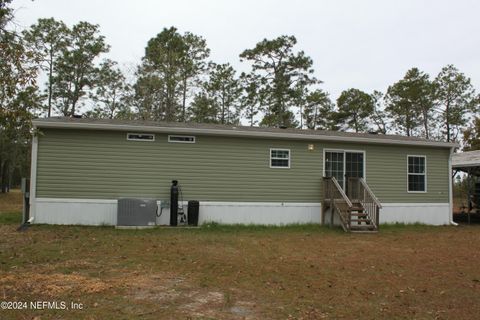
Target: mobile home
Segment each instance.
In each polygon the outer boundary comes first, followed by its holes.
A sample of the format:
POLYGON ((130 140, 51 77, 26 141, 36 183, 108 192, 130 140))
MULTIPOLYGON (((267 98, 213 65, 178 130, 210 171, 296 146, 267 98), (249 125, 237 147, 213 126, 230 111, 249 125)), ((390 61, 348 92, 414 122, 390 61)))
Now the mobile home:
MULTIPOLYGON (((118 198, 146 198, 157 199, 159 203, 168 200, 171 180, 178 180, 182 191, 182 200, 200 200, 200 222, 260 224, 327 223, 333 218, 348 226, 361 225, 361 219, 368 225, 397 222, 441 225, 450 223, 452 200, 450 160, 455 144, 406 136, 308 130, 215 125, 190 123, 168 123, 144 121, 101 120, 78 118, 46 118, 33 121, 36 132, 32 146, 30 213, 35 223, 99 225, 116 225, 118 198)), ((168 214, 162 214, 158 219, 158 224, 168 224, 168 214)))

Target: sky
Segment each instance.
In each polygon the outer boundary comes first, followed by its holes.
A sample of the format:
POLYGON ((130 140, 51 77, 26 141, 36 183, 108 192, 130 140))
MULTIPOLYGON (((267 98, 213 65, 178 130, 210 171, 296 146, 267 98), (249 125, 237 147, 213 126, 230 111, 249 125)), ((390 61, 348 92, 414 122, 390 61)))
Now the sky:
POLYGON ((469 77, 476 89, 480 92, 480 0, 362 0, 288 0, 195 0, 135 0, 79 0, 13 0, 18 28, 31 26, 39 18, 55 17, 70 26, 82 20, 100 25, 101 33, 111 47, 108 57, 125 66, 132 66, 138 63, 143 55, 147 41, 167 27, 174 26, 181 32, 189 31, 205 38, 211 51, 211 60, 220 63, 230 62, 238 71, 247 71, 249 66, 239 61, 239 54, 265 38, 271 39, 281 35, 294 35, 298 41, 296 49, 302 50, 313 59, 316 78, 323 81, 322 88, 330 93, 335 100, 344 89, 357 88, 370 93, 374 90, 385 92, 388 86, 401 79, 409 68, 417 67, 435 77, 444 65, 453 64, 469 77))

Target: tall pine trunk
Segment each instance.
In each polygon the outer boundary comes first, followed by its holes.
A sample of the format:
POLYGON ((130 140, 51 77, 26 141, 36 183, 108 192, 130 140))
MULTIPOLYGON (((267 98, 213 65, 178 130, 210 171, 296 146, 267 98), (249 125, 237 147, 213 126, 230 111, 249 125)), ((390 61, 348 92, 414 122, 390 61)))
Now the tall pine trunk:
POLYGON ((406 128, 406 134, 409 138, 411 134, 411 124, 410 117, 407 113, 406 118, 406 122, 405 120, 406 128))
POLYGON ((182 106, 182 121, 185 122, 186 122, 186 104, 187 86, 187 79, 188 78, 184 77, 183 82, 183 89, 182 106))
POLYGON ((221 123, 224 124, 225 124, 225 94, 223 91, 222 98, 222 110, 221 123))
POLYGON ((48 117, 51 117, 51 104, 52 100, 53 82, 53 50, 50 50, 50 56, 49 73, 49 77, 48 96, 48 117))
POLYGON ((429 111, 425 110, 423 112, 423 120, 424 124, 425 134, 426 139, 429 139, 429 135, 428 120, 428 112, 429 111))
POLYGON ((4 179, 3 170, 5 163, 5 161, 0 159, 0 192, 3 193, 4 193, 3 184, 4 186, 4 179))
POLYGON ((8 161, 5 161, 1 164, 0 169, 0 173, 1 189, 1 193, 6 193, 7 191, 7 184, 8 174, 7 170, 9 165, 8 161))
POLYGON ((446 126, 447 142, 450 142, 450 115, 449 117, 450 109, 450 101, 447 100, 446 109, 446 126))

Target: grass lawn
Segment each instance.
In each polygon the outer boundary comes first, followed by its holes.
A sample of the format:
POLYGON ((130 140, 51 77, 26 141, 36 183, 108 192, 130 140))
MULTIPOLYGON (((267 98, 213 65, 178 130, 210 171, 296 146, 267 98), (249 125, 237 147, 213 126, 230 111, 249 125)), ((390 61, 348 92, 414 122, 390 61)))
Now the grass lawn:
POLYGON ((280 228, 210 226, 197 229, 117 230, 107 227, 33 226, 25 232, 16 232, 20 215, 1 213, 0 221, 0 301, 60 301, 82 303, 83 310, 0 310, 0 319, 289 319, 475 319, 480 313, 480 226, 441 227, 409 226, 386 226, 379 234, 359 235, 317 226, 296 226, 280 228))
POLYGON ((22 200, 22 195, 20 190, 18 189, 14 189, 7 193, 0 193, 0 213, 19 212, 22 210, 23 203, 22 200))

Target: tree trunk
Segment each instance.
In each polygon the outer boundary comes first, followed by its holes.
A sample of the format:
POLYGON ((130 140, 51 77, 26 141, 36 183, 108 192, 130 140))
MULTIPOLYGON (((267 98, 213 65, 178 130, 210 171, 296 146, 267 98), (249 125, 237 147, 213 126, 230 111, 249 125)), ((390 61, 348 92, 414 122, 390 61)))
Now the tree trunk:
POLYGON ((6 193, 7 191, 7 180, 8 176, 7 171, 9 165, 8 161, 5 161, 2 166, 1 175, 1 193, 6 193))
POLYGON ((76 107, 76 103, 77 103, 80 97, 80 91, 83 89, 80 86, 83 80, 83 72, 82 70, 81 74, 76 77, 76 80, 74 84, 74 90, 72 100, 72 107, 71 114, 70 114, 72 117, 75 116, 76 107))
POLYGON ((0 161, 0 192, 3 193, 4 193, 3 184, 4 186, 4 178, 3 171, 4 173, 3 169, 5 165, 5 161, 0 161))
POLYGON ((186 103, 187 85, 187 78, 185 77, 183 81, 183 89, 182 113, 182 121, 185 122, 186 122, 186 103))
POLYGON ((78 95, 77 85, 75 85, 74 93, 72 101, 72 107, 70 115, 71 116, 73 117, 75 115, 76 105, 78 98, 77 99, 78 95))
POLYGON ((410 129, 411 124, 410 119, 410 117, 407 113, 406 118, 405 124, 406 130, 406 134, 409 138, 410 137, 410 133, 411 127, 410 129))
POLYGON ((109 118, 112 119, 114 118, 116 107, 116 94, 115 94, 116 92, 117 91, 113 90, 113 95, 112 102, 110 107, 110 111, 109 118))
POLYGON ((300 129, 303 129, 303 109, 301 105, 299 106, 300 112, 300 129))
POLYGON ((425 133, 426 139, 429 139, 429 135, 428 120, 428 112, 424 111, 424 116, 423 114, 424 120, 423 118, 425 133))
POLYGON ((76 100, 73 100, 72 103, 72 109, 70 115, 73 117, 75 114, 76 104, 76 100))
POLYGON ((168 78, 167 81, 167 87, 166 108, 166 121, 170 122, 175 121, 175 84, 172 84, 172 79, 168 78))
POLYGON ((51 117, 51 103, 52 99, 53 83, 53 50, 50 50, 50 56, 49 73, 49 77, 48 96, 48 117, 51 117))
POLYGON ((12 187, 12 183, 14 170, 16 168, 10 167, 8 171, 7 182, 7 192, 9 192, 10 191, 12 187))
POLYGON ((447 100, 446 109, 446 126, 447 142, 450 142, 450 120, 449 116, 450 102, 451 101, 447 100))
POLYGON ((224 124, 225 124, 225 102, 224 93, 222 96, 222 110, 221 123, 224 124))

